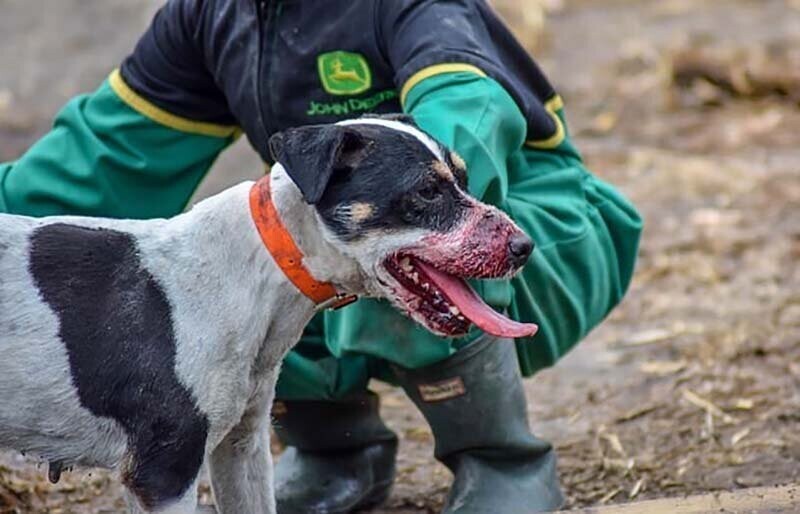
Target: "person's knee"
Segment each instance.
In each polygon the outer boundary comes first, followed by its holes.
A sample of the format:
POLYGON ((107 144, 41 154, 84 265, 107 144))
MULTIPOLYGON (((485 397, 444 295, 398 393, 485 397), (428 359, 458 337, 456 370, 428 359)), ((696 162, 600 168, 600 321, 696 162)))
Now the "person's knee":
POLYGON ((568 351, 607 316, 622 300, 630 284, 636 260, 641 229, 641 221, 635 211, 630 214, 610 205, 593 206, 589 208, 579 237, 554 242, 538 249, 520 276, 514 279, 516 316, 524 320, 533 320, 541 326, 535 340, 537 355, 530 357, 536 368, 551 365, 568 351))
POLYGON ((630 285, 638 256, 638 250, 643 228, 642 217, 631 202, 610 185, 599 181, 597 187, 603 194, 605 201, 595 207, 603 221, 605 236, 610 242, 613 252, 613 259, 611 263, 615 265, 618 279, 618 293, 612 307, 619 303, 630 285))

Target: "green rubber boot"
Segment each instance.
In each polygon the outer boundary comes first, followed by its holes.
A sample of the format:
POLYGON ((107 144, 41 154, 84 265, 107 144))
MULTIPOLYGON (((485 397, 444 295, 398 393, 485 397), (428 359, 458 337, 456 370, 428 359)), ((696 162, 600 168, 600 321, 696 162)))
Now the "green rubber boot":
POLYGON ((382 503, 388 497, 395 475, 395 464, 397 449, 397 436, 384 425, 378 414, 379 401, 377 396, 369 392, 343 400, 333 401, 297 401, 277 402, 273 411, 276 434, 287 447, 275 465, 275 486, 278 514, 342 514, 382 503))
POLYGON ((432 429, 435 442, 435 456, 454 473, 454 481, 443 514, 530 513, 557 510, 564 502, 557 474, 555 453, 550 444, 532 436, 528 425, 526 402, 513 341, 484 336, 443 362, 418 370, 395 368, 395 372, 406 392, 422 412, 432 429))

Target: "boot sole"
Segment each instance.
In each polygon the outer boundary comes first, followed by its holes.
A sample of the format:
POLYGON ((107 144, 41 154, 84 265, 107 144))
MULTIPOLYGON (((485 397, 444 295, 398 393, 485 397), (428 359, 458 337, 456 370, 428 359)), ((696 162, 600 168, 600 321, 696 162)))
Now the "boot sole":
POLYGON ((327 511, 323 514, 349 514, 376 507, 384 503, 389 497, 391 493, 391 489, 393 484, 393 480, 390 481, 382 482, 374 486, 371 492, 358 502, 344 509, 333 511, 334 510, 327 511))

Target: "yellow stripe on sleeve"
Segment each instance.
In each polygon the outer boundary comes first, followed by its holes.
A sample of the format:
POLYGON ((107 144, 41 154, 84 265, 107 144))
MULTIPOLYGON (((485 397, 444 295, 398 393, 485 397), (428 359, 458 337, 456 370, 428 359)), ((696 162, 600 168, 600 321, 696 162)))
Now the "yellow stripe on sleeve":
MULTIPOLYGON (((482 77, 488 76, 484 71, 473 65, 465 63, 444 63, 426 67, 412 75, 405 83, 401 90, 400 97, 401 105, 405 106, 406 99, 410 91, 421 82, 429 78, 442 74, 460 72, 472 73, 482 77)), ((547 139, 525 141, 527 146, 538 149, 552 149, 558 147, 564 140, 566 136, 566 130, 562 121, 556 112, 564 107, 562 98, 557 94, 545 103, 544 107, 552 119, 556 127, 555 133, 547 139)))
POLYGON ((527 146, 538 149, 553 149, 559 146, 565 140, 566 132, 563 122, 556 112, 564 107, 563 100, 559 95, 555 95, 545 103, 544 107, 553 120, 556 126, 556 132, 549 138, 542 140, 531 140, 526 142, 527 146))
POLYGON ((487 77, 486 73, 476 66, 464 63, 444 63, 430 66, 422 69, 414 74, 406 81, 401 90, 400 98, 401 104, 404 106, 408 94, 414 87, 424 80, 434 76, 446 73, 463 72, 473 73, 482 77, 487 77))
POLYGON ((170 113, 153 104, 131 89, 121 76, 119 69, 115 69, 109 76, 109 84, 118 97, 129 106, 146 117, 164 126, 183 132, 201 135, 224 138, 238 135, 242 132, 239 127, 196 121, 181 117, 170 113))

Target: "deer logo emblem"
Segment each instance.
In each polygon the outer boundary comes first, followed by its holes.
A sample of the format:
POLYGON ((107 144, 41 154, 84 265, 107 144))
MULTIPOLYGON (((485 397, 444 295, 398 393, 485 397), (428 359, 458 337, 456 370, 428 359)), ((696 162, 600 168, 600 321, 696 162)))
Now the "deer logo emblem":
POLYGON ((319 55, 318 60, 318 67, 322 85, 326 92, 335 95, 356 95, 370 89, 372 80, 370 69, 365 58, 360 54, 342 51, 335 51, 319 55))

